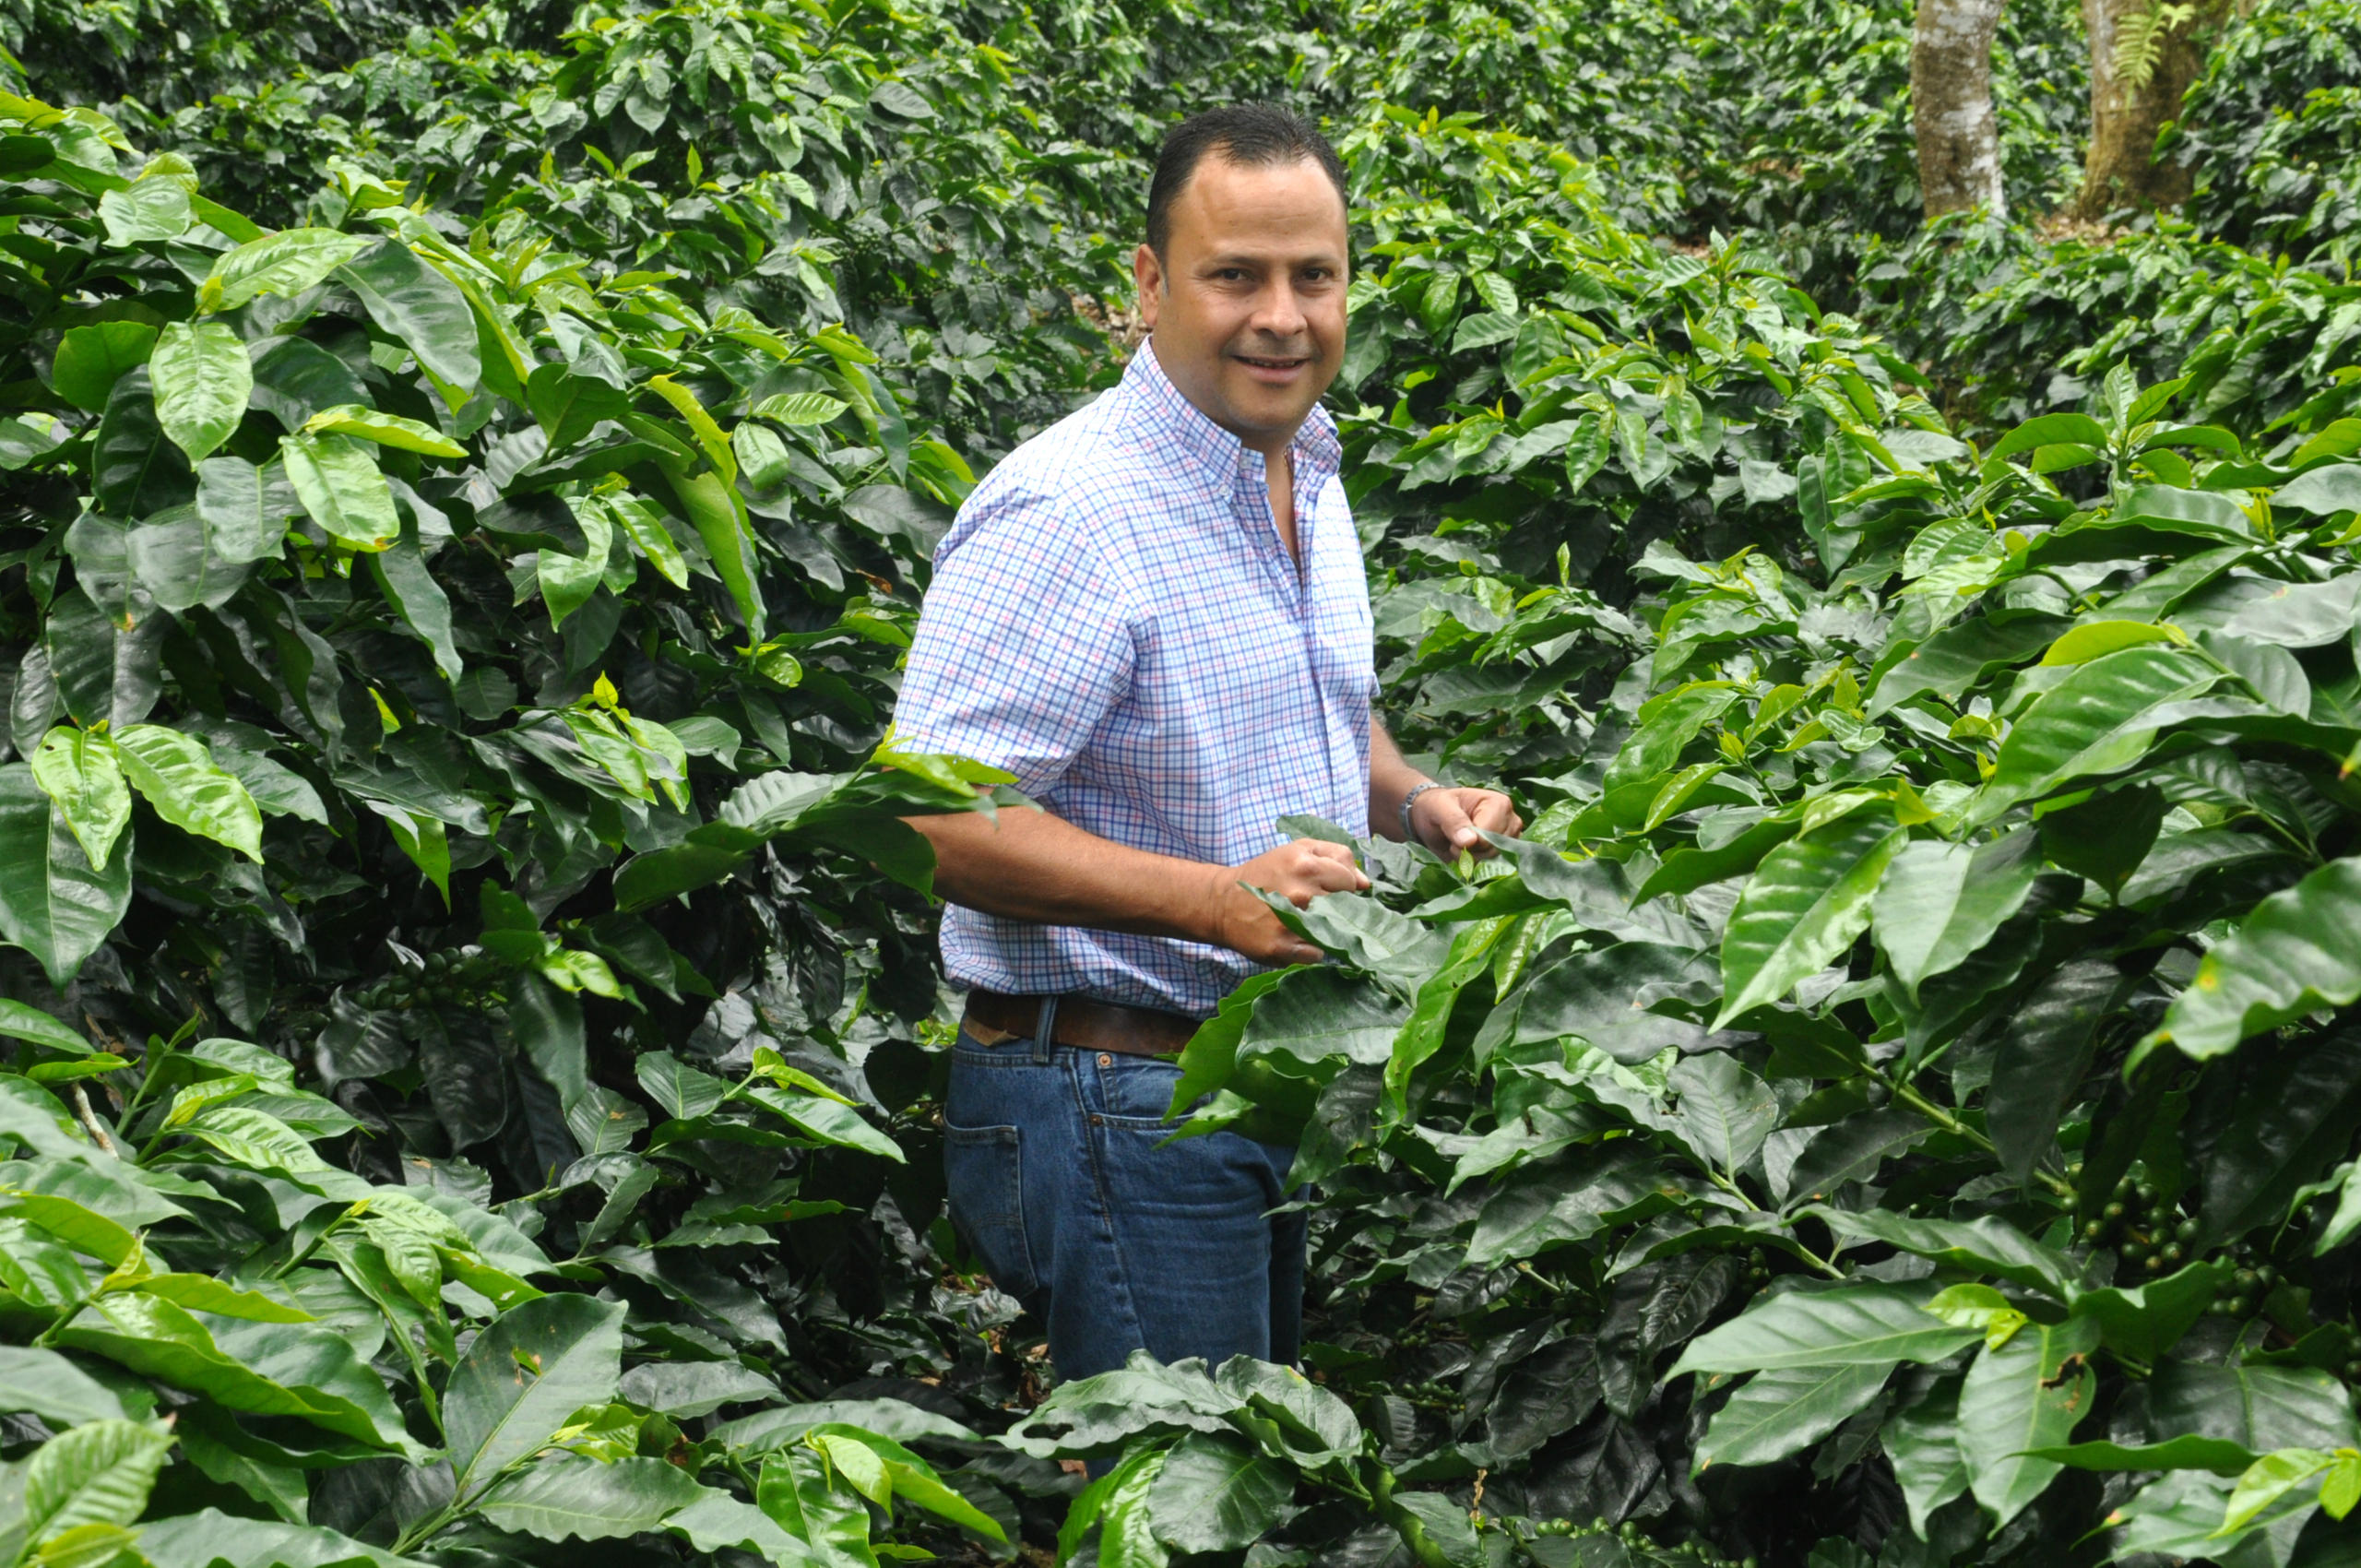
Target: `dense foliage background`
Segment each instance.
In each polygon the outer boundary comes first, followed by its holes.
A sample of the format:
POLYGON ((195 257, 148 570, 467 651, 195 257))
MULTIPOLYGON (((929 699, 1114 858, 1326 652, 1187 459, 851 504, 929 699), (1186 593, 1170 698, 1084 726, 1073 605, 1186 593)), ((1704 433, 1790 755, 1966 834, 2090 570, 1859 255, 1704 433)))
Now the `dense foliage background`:
POLYGON ((1374 0, 1227 7, 1186 0, 704 0, 410 8, 251 0, 0 1, 0 1558, 53 1568, 602 1562, 873 1567, 882 1558, 1559 1568, 1739 1559, 1772 1564, 2359 1563, 2361 1077, 2361 6, 2263 0, 2205 24, 2206 65, 2157 145, 2193 176, 2184 209, 2068 219, 2090 129, 2090 43, 2062 0, 2010 6, 1993 57, 2008 220, 1922 217, 1910 108, 1912 6, 1891 0, 1374 0), (1035 1324, 985 1282, 943 1218, 938 1099, 948 1037, 916 812, 1025 808, 982 768, 894 748, 891 705, 934 540, 980 470, 1114 379, 1132 342, 1123 274, 1157 137, 1191 108, 1251 96, 1322 116, 1351 166, 1358 273, 1338 413, 1372 582, 1389 719, 1433 768, 1515 790, 1534 826, 1484 866, 1365 844, 1376 886, 1295 917, 1335 960, 1257 980, 1191 1046, 1177 1113, 1292 1145, 1319 1195, 1306 1368, 1153 1366, 1059 1385, 1035 1324))

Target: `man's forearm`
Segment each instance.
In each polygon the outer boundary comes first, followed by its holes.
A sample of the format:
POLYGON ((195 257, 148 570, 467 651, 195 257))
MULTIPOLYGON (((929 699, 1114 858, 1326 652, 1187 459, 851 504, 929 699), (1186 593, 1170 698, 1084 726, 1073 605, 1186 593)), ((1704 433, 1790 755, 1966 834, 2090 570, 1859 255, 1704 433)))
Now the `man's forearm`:
POLYGON ((1025 807, 1003 807, 991 819, 979 813, 907 819, 931 843, 937 859, 936 891, 947 900, 989 913, 1041 924, 1077 926, 1197 941, 1210 941, 1211 909, 1236 874, 1230 869, 1128 848, 1087 832, 1055 815, 1025 807))
POLYGON ((1370 778, 1370 826, 1375 834, 1398 840, 1404 837, 1401 806, 1410 789, 1431 780, 1406 760, 1382 721, 1371 719, 1370 778))

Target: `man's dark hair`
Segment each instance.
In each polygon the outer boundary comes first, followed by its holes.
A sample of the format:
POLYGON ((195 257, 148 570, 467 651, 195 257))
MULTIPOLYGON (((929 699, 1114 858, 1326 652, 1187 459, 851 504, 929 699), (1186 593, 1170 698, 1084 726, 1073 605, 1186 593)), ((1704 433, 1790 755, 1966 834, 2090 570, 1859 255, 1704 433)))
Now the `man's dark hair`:
POLYGON ((1275 104, 1249 102, 1208 110, 1182 121, 1167 134, 1159 150, 1151 183, 1146 220, 1146 242, 1159 258, 1165 256, 1170 225, 1170 211, 1207 152, 1217 152, 1229 161, 1252 167, 1267 167, 1308 160, 1317 163, 1334 184, 1341 202, 1347 203, 1346 172, 1333 147, 1311 121, 1275 104))

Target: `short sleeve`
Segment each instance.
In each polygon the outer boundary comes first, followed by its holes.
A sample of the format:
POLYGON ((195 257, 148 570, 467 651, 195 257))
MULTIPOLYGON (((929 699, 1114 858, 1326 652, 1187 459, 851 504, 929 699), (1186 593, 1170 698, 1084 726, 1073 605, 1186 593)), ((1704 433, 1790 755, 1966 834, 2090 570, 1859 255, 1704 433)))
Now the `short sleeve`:
POLYGON ((906 750, 957 754, 1005 768, 1028 794, 1044 790, 1062 778, 1105 718, 1130 690, 1136 652, 1125 598, 1086 529, 1053 497, 1018 491, 989 498, 980 491, 945 540, 924 601, 896 711, 896 743, 906 750))

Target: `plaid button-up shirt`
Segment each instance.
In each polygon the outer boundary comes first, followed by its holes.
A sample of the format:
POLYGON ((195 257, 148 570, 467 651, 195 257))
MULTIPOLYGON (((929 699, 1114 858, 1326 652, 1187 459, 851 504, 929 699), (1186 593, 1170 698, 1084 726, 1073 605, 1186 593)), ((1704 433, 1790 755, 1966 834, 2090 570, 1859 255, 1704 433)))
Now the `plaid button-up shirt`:
MULTIPOLYGON (((1284 841, 1279 817, 1310 813, 1366 833, 1373 671, 1371 618, 1360 551, 1338 473, 1341 451, 1333 421, 1315 408, 1291 447, 1300 573, 1286 554, 1270 511, 1264 461, 1184 398, 1143 344, 1119 386, 1021 446, 978 485, 941 543, 895 716, 904 748, 962 754, 1009 769, 1026 792, 1069 823, 1125 846, 1200 861, 1234 865, 1284 841)), ((942 921, 943 956, 954 981, 1011 992, 1059 992, 1206 1016, 1254 965, 1222 947, 1156 937, 1031 924, 954 906, 942 921)))

